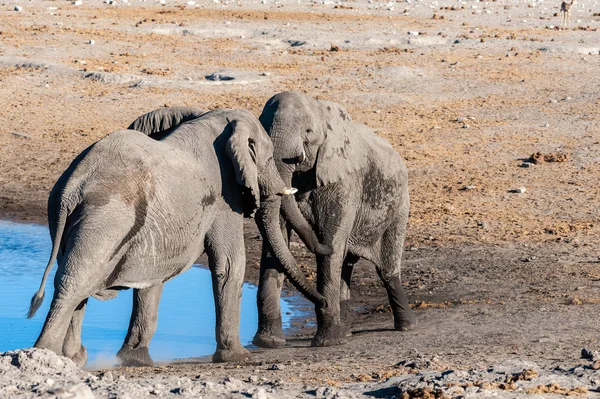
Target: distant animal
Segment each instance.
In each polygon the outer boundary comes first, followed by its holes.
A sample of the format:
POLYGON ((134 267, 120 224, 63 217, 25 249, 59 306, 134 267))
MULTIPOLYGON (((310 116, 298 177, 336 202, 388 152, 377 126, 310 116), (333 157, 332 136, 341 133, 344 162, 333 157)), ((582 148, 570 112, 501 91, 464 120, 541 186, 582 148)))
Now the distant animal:
POLYGON ((561 3, 560 10, 560 26, 570 27, 571 19, 571 9, 577 2, 577 0, 571 0, 570 4, 566 0, 561 3))
MULTIPOLYGON (((321 243, 332 248, 332 255, 317 255, 317 289, 325 300, 326 306, 316 305, 318 330, 312 341, 313 346, 335 345, 344 341, 349 331, 340 318, 340 303, 350 299, 350 285, 353 266, 361 257, 373 262, 387 292, 396 330, 407 330, 416 324, 416 318, 409 306, 407 296, 400 278, 402 253, 409 212, 408 172, 402 158, 387 141, 377 135, 365 125, 353 122, 346 110, 334 102, 317 100, 299 92, 282 92, 268 100, 259 119, 273 141, 275 162, 284 182, 289 185, 293 182, 298 191, 295 195, 282 198, 281 213, 286 220, 301 221, 302 225, 287 224, 302 237, 316 232, 321 243)), ((284 276, 278 259, 271 255, 266 243, 261 261, 260 282, 258 295, 259 327, 252 343, 262 347, 278 347, 285 344, 279 301, 284 276)), ((279 220, 279 210, 268 210, 267 214, 279 220)), ((276 205, 264 202, 261 209, 276 205)))
MULTIPOLYGON (((51 307, 35 346, 48 349, 72 359, 79 365, 86 364, 87 352, 81 341, 81 326, 88 298, 108 299, 116 297, 119 290, 134 288, 133 309, 127 336, 118 356, 126 365, 152 365, 148 347, 157 325, 158 305, 165 282, 188 269, 201 253, 207 251, 212 278, 216 312, 216 350, 213 361, 235 361, 249 358, 250 354, 241 344, 239 338, 240 304, 244 273, 246 267, 242 217, 258 207, 261 201, 271 200, 294 191, 285 187, 273 160, 273 145, 257 118, 246 111, 220 109, 204 113, 177 109, 162 109, 146 115, 131 125, 145 132, 122 130, 110 134, 82 152, 61 176, 51 191, 48 202, 48 221, 53 244, 51 256, 38 291, 32 298, 29 317, 33 316, 43 301, 45 281, 56 259, 58 264, 51 307), (160 141, 146 135, 168 131, 160 141)), ((321 297, 305 278, 289 252, 279 251, 284 267, 291 279, 304 294, 319 302, 321 297)), ((278 223, 269 235, 275 245, 285 240, 278 223)))

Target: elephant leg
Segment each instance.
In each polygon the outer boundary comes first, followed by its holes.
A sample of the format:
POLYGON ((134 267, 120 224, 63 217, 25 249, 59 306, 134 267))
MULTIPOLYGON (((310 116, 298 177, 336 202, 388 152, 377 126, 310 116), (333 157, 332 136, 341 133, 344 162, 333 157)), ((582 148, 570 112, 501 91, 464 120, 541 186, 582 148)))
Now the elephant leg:
MULTIPOLYGON (((350 305, 350 300, 351 296, 350 293, 351 277, 355 263, 361 258, 352 254, 347 254, 342 266, 340 289, 340 311, 343 324, 347 325, 351 322, 353 311, 350 305)), ((350 335, 349 331, 347 335, 350 335)))
MULTIPOLYGON (((42 330, 34 346, 38 348, 43 348, 51 350, 59 355, 63 355, 63 348, 68 329, 71 327, 74 316, 77 319, 83 316, 83 312, 78 316, 73 315, 76 309, 88 296, 83 294, 74 295, 79 292, 82 292, 75 287, 75 283, 71 284, 67 284, 61 276, 57 275, 55 282, 55 290, 51 305, 42 330)), ((68 346, 71 348, 71 342, 68 346)))
POLYGON ((409 306, 406 292, 402 284, 400 276, 402 255, 405 229, 400 229, 398 233, 395 228, 387 231, 383 234, 382 251, 380 258, 380 262, 376 264, 377 272, 383 283, 387 292, 394 319, 394 326, 396 330, 403 331, 407 331, 416 325, 417 321, 416 315, 409 306))
POLYGON ((330 346, 345 343, 345 338, 348 333, 347 329, 343 326, 340 315, 340 298, 341 274, 342 265, 344 258, 343 252, 337 252, 334 245, 334 252, 329 256, 317 256, 317 289, 326 299, 327 303, 327 307, 316 307, 316 312, 318 328, 316 334, 311 343, 312 346, 330 346))
POLYGON ((257 297, 258 317, 258 328, 252 342, 255 346, 266 348, 276 348, 284 346, 286 343, 282 325, 282 316, 280 306, 281 291, 285 277, 279 262, 268 250, 267 245, 263 243, 263 247, 260 264, 260 277, 257 297))
POLYGON ((234 219, 223 217, 219 226, 215 226, 207 236, 206 244, 212 280, 216 317, 216 332, 217 348, 212 358, 214 362, 244 361, 252 357, 249 351, 242 346, 239 337, 239 331, 241 307, 241 299, 244 275, 246 266, 242 222, 241 217, 234 219))
POLYGON ((82 344, 81 340, 82 328, 82 323, 88 299, 87 297, 76 307, 72 317, 70 325, 69 325, 62 349, 64 356, 71 358, 78 366, 83 367, 87 360, 87 350, 82 344))
POLYGON ((122 365, 127 366, 152 366, 154 363, 149 353, 149 344, 156 330, 158 319, 158 308, 164 285, 160 284, 154 286, 142 289, 134 289, 133 296, 133 307, 128 332, 124 342, 117 355, 122 365))

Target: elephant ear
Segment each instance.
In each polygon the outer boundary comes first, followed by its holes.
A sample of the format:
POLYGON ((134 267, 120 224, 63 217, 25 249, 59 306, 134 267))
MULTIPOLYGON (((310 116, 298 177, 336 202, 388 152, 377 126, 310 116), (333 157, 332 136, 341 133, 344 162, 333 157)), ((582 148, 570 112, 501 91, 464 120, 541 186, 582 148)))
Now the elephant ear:
POLYGON ((172 107, 163 107, 147 113, 139 117, 129 125, 128 129, 142 132, 154 139, 159 140, 179 125, 183 123, 200 117, 205 111, 194 107, 178 106, 172 107))
POLYGON ((338 104, 326 101, 320 101, 323 111, 326 135, 324 140, 318 151, 316 165, 316 176, 317 186, 322 186, 333 183, 346 178, 352 174, 365 167, 367 163, 367 149, 363 143, 362 133, 358 127, 359 125, 353 123, 348 113, 338 104))
POLYGON ((247 215, 260 206, 260 194, 258 182, 258 177, 256 161, 256 146, 253 138, 256 134, 252 134, 252 129, 258 128, 250 126, 247 122, 239 120, 228 121, 232 132, 230 137, 226 144, 226 151, 233 164, 237 183, 247 189, 250 196, 251 206, 252 210, 246 210, 243 212, 247 215))

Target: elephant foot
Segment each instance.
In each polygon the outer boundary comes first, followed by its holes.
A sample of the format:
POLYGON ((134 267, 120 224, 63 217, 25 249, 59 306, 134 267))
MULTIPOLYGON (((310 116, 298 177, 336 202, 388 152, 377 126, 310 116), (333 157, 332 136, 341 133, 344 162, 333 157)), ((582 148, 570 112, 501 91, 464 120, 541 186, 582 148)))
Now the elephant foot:
POLYGON ((266 333, 259 333, 257 332, 254 337, 252 342, 255 346, 263 348, 279 348, 285 346, 286 340, 278 336, 266 333))
POLYGON ((86 364, 88 357, 87 351, 85 347, 81 345, 78 351, 77 351, 73 353, 64 351, 64 355, 72 360, 77 366, 82 367, 86 364))
POLYGON ((345 344, 347 341, 346 337, 351 335, 350 329, 341 324, 337 324, 324 328, 320 328, 317 333, 313 338, 311 342, 311 346, 316 347, 334 346, 335 345, 345 344))
POLYGON ((414 312, 410 311, 403 315, 394 319, 394 329, 398 331, 408 331, 413 329, 418 325, 418 320, 414 312))
POLYGON ((133 367, 153 366, 154 363, 150 355, 147 347, 139 347, 134 349, 124 344, 117 354, 117 358, 119 359, 122 366, 133 367))
POLYGON ((238 362, 247 361, 252 359, 252 354, 246 349, 240 346, 239 348, 233 349, 219 349, 213 354, 212 359, 213 362, 238 362))

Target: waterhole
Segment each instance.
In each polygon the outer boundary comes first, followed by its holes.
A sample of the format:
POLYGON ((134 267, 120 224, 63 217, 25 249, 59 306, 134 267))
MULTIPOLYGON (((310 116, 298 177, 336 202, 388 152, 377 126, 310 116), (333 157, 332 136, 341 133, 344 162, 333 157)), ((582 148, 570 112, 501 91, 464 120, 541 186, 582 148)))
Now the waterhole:
MULTIPOLYGON (((38 290, 51 250, 51 242, 47 226, 0 221, 0 352, 33 346, 40 332, 49 309, 53 291, 53 281, 57 266, 53 267, 47 283, 44 303, 32 319, 25 318, 32 295, 38 290)), ((160 304, 158 326, 150 345, 150 353, 155 361, 161 361, 210 355, 215 351, 215 314, 210 272, 198 264, 166 283, 160 304)), ((89 299, 83 323, 82 341, 88 352, 88 365, 112 363, 126 336, 132 305, 132 290, 120 291, 117 298, 106 301, 100 301, 93 298, 89 299)), ((243 346, 250 343, 257 327, 256 286, 244 283, 242 298, 242 309, 240 329, 240 336, 243 346)), ((292 306, 288 300, 283 299, 281 304, 284 321, 284 328, 288 327, 292 306)))

